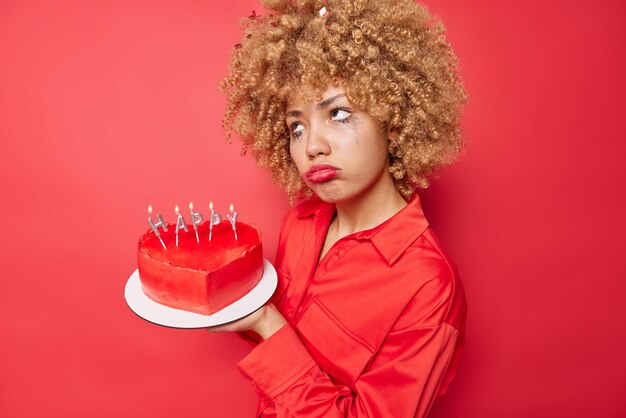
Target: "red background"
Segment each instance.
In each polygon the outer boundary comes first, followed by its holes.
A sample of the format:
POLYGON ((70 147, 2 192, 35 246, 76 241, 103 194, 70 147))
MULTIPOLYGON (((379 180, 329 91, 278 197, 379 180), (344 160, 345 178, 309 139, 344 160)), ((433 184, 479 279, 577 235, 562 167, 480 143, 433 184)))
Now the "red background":
MULTIPOLYGON (((152 325, 134 316, 123 300, 124 283, 134 269, 136 239, 147 229, 146 208, 149 203, 173 221, 173 206, 191 200, 205 211, 210 199, 224 212, 232 201, 243 219, 261 226, 267 258, 273 259, 280 218, 289 207, 285 196, 249 158, 240 158, 240 144, 225 144, 220 124, 224 101, 216 86, 226 72, 228 53, 240 39, 239 18, 259 9, 255 1, 217 2, 187 1, 20 1, 0 0, 0 135, 2 154, 0 176, 2 231, 0 238, 2 289, 0 293, 0 417, 132 416, 181 417, 253 416, 257 396, 233 366, 251 349, 234 335, 169 329, 152 325)), ((527 2, 428 0, 428 7, 446 22, 449 37, 459 56, 470 99, 464 120, 468 151, 457 165, 443 171, 424 196, 426 214, 462 273, 470 305, 465 357, 456 382, 435 407, 432 417, 625 417, 626 351, 623 251, 626 201, 624 196, 626 7, 619 0, 527 2)))

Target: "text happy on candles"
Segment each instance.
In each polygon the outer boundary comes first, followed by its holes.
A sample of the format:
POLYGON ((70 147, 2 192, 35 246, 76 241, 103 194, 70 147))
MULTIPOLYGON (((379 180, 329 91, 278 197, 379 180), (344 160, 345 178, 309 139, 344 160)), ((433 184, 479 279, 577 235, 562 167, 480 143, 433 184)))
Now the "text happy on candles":
MULTIPOLYGON (((167 225, 160 214, 156 215, 158 222, 155 223, 152 218, 152 206, 150 204, 148 210, 149 214, 148 221, 155 234, 159 239, 164 249, 167 248, 158 229, 162 228, 164 232, 167 232, 167 225)), ((195 232, 197 242, 200 242, 198 231, 198 226, 202 223, 204 218, 202 214, 193 210, 193 203, 190 201, 189 208, 193 228, 195 232)), ((222 216, 214 211, 212 202, 210 202, 209 208, 210 212, 209 227, 209 241, 212 240, 213 227, 222 223, 222 216)), ((177 204, 175 211, 177 218, 175 230, 176 236, 176 247, 179 243, 178 236, 180 229, 184 229, 185 233, 189 231, 183 215, 179 212, 179 208, 177 204)), ((236 225, 238 213, 234 211, 234 207, 231 203, 230 212, 226 216, 231 225, 235 239, 238 239, 236 225)))

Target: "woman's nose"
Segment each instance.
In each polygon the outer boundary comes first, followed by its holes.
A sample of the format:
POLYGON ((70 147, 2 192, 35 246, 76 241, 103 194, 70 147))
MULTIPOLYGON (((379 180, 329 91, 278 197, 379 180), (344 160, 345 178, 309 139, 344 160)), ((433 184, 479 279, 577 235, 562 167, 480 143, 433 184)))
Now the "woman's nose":
POLYGON ((308 139, 306 147, 306 152, 309 159, 313 159, 320 155, 328 155, 331 149, 327 131, 325 126, 321 125, 313 127, 312 125, 309 129, 308 139))

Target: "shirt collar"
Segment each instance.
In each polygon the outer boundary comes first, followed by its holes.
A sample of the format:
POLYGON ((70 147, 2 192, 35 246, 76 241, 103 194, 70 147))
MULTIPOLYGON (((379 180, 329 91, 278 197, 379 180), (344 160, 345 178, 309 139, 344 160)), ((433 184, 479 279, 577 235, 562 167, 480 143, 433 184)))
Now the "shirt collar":
POLYGON ((312 216, 317 217, 321 214, 332 209, 334 212, 335 204, 327 203, 323 201, 316 196, 313 197, 298 204, 294 209, 298 218, 304 218, 312 216))
MULTIPOLYGON (((374 228, 352 234, 355 239, 371 241, 390 266, 394 264, 404 252, 428 227, 428 223, 423 212, 419 196, 415 194, 405 207, 386 221, 374 228)), ((300 204, 295 208, 298 218, 312 217, 317 218, 321 217, 328 218, 327 226, 335 209, 334 204, 324 202, 316 197, 300 204)))

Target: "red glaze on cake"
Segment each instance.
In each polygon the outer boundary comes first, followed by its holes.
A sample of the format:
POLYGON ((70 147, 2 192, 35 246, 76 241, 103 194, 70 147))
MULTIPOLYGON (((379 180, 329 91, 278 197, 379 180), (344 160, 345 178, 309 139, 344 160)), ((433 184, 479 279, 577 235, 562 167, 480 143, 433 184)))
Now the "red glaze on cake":
POLYGON ((158 303, 174 308, 206 315, 212 314, 231 304, 245 295, 257 285, 263 275, 263 255, 260 231, 252 225, 237 221, 237 241, 229 221, 214 226, 211 242, 209 239, 209 223, 205 222, 198 227, 200 242, 196 242, 196 236, 193 227, 189 225, 189 231, 179 230, 179 247, 176 246, 175 224, 168 224, 168 232, 159 231, 168 249, 164 248, 152 229, 147 232, 138 240, 138 267, 142 289, 147 296, 158 303))

